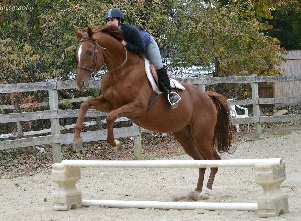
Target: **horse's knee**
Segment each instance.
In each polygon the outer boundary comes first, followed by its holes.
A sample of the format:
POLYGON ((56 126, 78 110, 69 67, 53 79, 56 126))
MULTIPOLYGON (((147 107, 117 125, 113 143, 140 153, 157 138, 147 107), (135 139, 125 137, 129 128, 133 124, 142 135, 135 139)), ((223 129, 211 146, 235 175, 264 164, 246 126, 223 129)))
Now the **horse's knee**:
POLYGON ((106 120, 109 128, 110 125, 114 125, 113 124, 118 117, 118 115, 113 111, 111 111, 107 116, 106 120))
POLYGON ((90 105, 90 104, 89 100, 84 101, 80 106, 80 109, 89 109, 90 105))

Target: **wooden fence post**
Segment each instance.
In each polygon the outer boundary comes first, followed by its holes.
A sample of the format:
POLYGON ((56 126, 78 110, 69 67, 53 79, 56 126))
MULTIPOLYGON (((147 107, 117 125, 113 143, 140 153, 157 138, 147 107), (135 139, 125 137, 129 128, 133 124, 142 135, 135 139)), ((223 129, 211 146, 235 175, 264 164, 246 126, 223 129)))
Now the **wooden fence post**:
POLYGON ((204 92, 206 92, 206 85, 204 84, 200 84, 199 87, 200 90, 204 92))
POLYGON ((17 123, 16 121, 17 129, 17 136, 18 138, 23 137, 23 129, 22 125, 20 121, 18 121, 17 123))
MULTIPOLYGON (((15 110, 16 113, 21 113, 20 107, 21 103, 21 97, 16 95, 14 97, 14 103, 13 103, 15 110)), ((16 123, 17 129, 17 137, 19 138, 23 137, 23 129, 21 121, 17 121, 16 123)))
POLYGON ((141 160, 142 158, 142 143, 141 132, 139 135, 135 136, 134 137, 134 160, 141 160))
POLYGON ((206 80, 204 76, 203 77, 203 73, 200 78, 201 82, 198 86, 199 89, 204 92, 206 91, 206 84, 205 80, 206 80))
MULTIPOLYGON (((49 91, 49 106, 51 111, 58 111, 59 107, 58 106, 58 93, 57 89, 52 89, 50 90, 49 91)), ((52 143, 53 162, 56 163, 60 163, 62 160, 61 146, 60 143, 52 143)), ((54 119, 50 119, 51 123, 51 134, 54 136, 59 136, 60 134, 60 129, 59 118, 52 118, 54 119)))
MULTIPOLYGON (((260 137, 262 131, 261 127, 260 118, 260 112, 259 99, 258 82, 257 83, 255 79, 254 82, 251 83, 252 93, 252 99, 257 101, 255 102, 257 103, 253 104, 253 113, 255 118, 257 119, 255 125, 255 136, 256 138, 260 137)), ((256 75, 254 75, 254 78, 256 78, 256 75)))

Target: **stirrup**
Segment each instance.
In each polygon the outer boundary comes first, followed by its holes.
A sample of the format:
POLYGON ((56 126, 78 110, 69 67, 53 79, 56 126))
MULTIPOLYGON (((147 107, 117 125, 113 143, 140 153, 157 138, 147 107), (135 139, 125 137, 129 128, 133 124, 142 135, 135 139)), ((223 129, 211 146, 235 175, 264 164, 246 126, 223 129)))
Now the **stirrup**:
POLYGON ((167 97, 169 102, 171 106, 171 109, 175 109, 178 105, 178 104, 181 100, 181 96, 175 92, 170 92, 167 97))

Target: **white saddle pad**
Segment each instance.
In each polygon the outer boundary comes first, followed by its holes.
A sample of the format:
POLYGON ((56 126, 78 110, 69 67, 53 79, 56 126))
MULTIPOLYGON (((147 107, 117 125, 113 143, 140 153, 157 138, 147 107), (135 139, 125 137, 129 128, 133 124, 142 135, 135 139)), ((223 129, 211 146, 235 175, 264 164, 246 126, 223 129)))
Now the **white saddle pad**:
MULTIPOLYGON (((153 91, 157 92, 159 94, 163 93, 158 87, 150 70, 150 65, 149 61, 145 58, 145 69, 147 77, 152 87, 153 91)), ((177 80, 173 79, 170 78, 170 84, 171 88, 182 90, 185 90, 185 87, 180 84, 177 80)))

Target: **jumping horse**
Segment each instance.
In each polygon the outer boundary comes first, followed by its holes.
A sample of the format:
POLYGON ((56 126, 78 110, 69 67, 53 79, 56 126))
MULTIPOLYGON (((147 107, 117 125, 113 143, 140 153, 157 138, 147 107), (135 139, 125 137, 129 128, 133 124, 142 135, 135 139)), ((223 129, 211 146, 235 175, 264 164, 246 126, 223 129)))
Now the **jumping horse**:
MULTIPOLYGON (((123 38, 123 34, 118 28, 109 26, 105 26, 92 29, 88 28, 83 32, 75 30, 75 34, 79 42, 79 46, 76 54, 78 65, 76 81, 77 85, 80 90, 87 88, 91 74, 99 70, 105 65, 108 70, 101 80, 101 96, 84 101, 81 105, 79 115, 74 130, 74 135, 73 144, 77 144, 83 142, 80 133, 83 127, 84 118, 88 109, 94 109, 107 113, 107 141, 111 146, 116 147, 113 131, 113 124, 116 119, 120 117, 126 117, 132 120, 136 124, 151 131, 172 133, 174 137, 181 145, 187 154, 195 160, 220 160, 221 158, 218 153, 227 152, 231 152, 231 146, 232 132, 230 120, 230 111, 225 97, 215 92, 204 92, 200 90, 195 86, 181 81, 186 90, 177 91, 182 99, 177 108, 171 109, 169 103, 164 95, 159 95, 154 103, 150 105, 150 101, 153 94, 153 90, 145 73, 145 62, 142 57, 129 51, 120 43, 123 38)), ((200 193, 204 190, 211 190, 218 168, 211 168, 206 187, 209 189, 203 188, 205 168, 199 168, 199 175, 197 185, 195 191, 200 193)))

